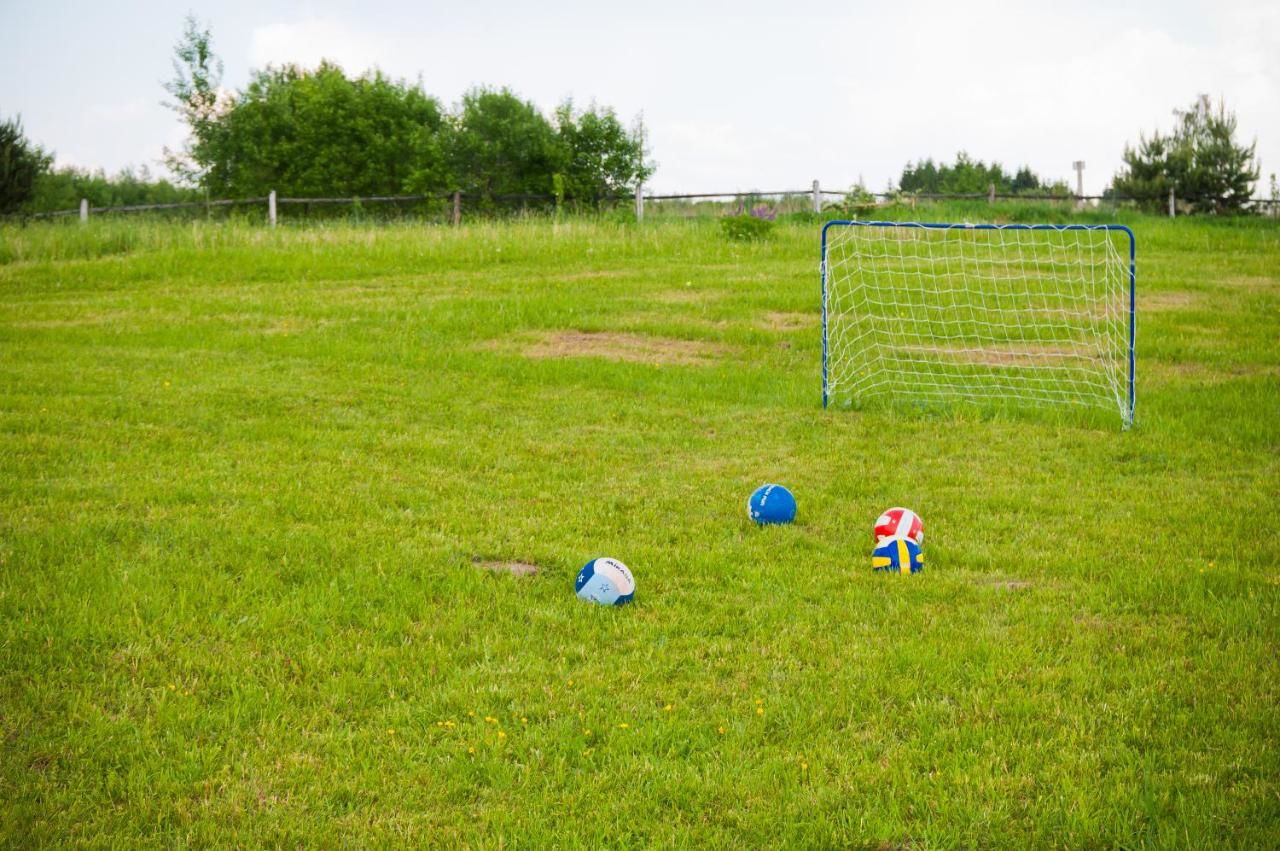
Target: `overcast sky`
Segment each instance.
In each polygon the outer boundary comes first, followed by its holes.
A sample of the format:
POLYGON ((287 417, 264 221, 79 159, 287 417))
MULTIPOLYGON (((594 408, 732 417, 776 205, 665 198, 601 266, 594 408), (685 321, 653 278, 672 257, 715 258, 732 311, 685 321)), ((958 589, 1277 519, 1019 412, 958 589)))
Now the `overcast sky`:
MULTIPOLYGON (((1172 128, 1174 108, 1188 106, 1199 92, 1223 97, 1239 119, 1239 139, 1256 142, 1263 175, 1255 194, 1266 195, 1268 174, 1280 171, 1280 0, 1029 3, 858 2, 646 0, 618 5, 601 0, 527 2, 226 0, 191 4, 190 11, 212 29, 214 48, 225 64, 224 86, 240 89, 254 67, 331 58, 353 75, 371 68, 416 82, 447 105, 475 85, 507 86, 548 113, 563 99, 612 106, 627 123, 642 113, 657 172, 649 184, 656 191, 709 192, 806 188, 815 177, 825 188, 846 189, 861 177, 872 191, 882 191, 907 162, 927 157, 950 161, 959 149, 1010 170, 1025 163, 1044 178, 1072 179, 1072 160, 1086 161, 1085 190, 1098 194, 1120 166, 1123 147, 1142 131, 1172 128)), ((181 145, 184 129, 161 103, 187 7, 159 0, 113 3, 58 0, 0 0, 0 117, 20 114, 28 137, 56 153, 58 163, 116 170, 128 164, 157 167, 164 146, 181 145)))

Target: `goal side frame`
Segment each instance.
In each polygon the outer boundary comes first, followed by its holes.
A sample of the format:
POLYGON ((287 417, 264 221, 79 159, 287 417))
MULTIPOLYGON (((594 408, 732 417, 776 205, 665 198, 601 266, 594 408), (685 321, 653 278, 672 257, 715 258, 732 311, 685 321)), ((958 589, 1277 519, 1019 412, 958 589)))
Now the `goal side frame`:
POLYGON ((1135 347, 1136 325, 1136 236, 1128 226, 1117 224, 1088 225, 1084 224, 986 224, 905 222, 862 220, 831 220, 824 224, 821 233, 821 256, 820 260, 822 323, 822 387, 823 407, 827 408, 829 401, 828 359, 829 355, 828 320, 828 279, 827 252, 828 230, 834 227, 862 227, 907 228, 938 230, 1094 231, 1122 232, 1127 236, 1129 249, 1128 372, 1128 407, 1122 414, 1125 429, 1134 423, 1136 403, 1136 351, 1135 347))

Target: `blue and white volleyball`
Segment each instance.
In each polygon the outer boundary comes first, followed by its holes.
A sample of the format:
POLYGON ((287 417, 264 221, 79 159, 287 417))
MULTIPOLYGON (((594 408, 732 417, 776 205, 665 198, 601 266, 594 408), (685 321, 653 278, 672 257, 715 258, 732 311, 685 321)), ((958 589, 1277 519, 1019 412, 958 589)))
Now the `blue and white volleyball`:
POLYGON ((759 524, 783 524, 793 522, 797 508, 795 498, 787 488, 777 484, 765 484, 754 491, 748 501, 747 509, 750 519, 759 524))
POLYGON ((884 539, 874 549, 872 557, 872 567, 875 572, 887 572, 903 574, 913 574, 923 569, 924 557, 920 545, 909 537, 896 535, 884 539))
POLYGON ((591 560, 582 567, 577 576, 575 583, 576 594, 581 599, 604 605, 623 605, 633 600, 636 585, 633 575, 624 563, 612 558, 605 557, 591 560))

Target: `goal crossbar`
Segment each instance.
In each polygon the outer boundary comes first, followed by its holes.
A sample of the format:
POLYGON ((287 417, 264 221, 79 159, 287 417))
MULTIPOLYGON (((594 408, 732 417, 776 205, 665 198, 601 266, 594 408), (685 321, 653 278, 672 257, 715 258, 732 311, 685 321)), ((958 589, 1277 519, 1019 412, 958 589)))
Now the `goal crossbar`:
POLYGON ((1135 409, 1136 241, 1132 230, 1121 224, 963 224, 842 220, 827 222, 822 229, 823 406, 837 399, 852 401, 887 393, 920 401, 1007 400, 1039 404, 1071 404, 1108 407, 1119 412, 1126 428, 1132 423, 1135 409))

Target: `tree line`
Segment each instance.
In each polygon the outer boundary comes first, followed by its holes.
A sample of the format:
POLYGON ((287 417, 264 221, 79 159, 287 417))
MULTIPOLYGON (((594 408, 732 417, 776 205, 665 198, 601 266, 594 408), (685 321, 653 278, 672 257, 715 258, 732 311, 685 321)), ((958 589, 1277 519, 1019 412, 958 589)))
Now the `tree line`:
MULTIPOLYGON (((1248 206, 1261 171, 1255 158, 1256 142, 1246 145, 1236 141, 1237 119, 1220 100, 1216 106, 1207 95, 1201 95, 1186 110, 1175 110, 1176 124, 1170 133, 1140 134, 1138 146, 1124 146, 1123 165, 1103 194, 1105 198, 1134 202, 1147 210, 1163 210, 1171 189, 1186 212, 1239 212, 1248 206)), ((987 165, 960 151, 954 164, 936 163, 930 158, 906 165, 894 191, 915 194, 986 194, 992 186, 1001 195, 1046 195, 1069 197, 1073 194, 1065 180, 1046 181, 1024 166, 1011 176, 997 162, 987 165)))
POLYGON ((1069 196, 1070 190, 1065 181, 1046 181, 1024 165, 1011 175, 998 163, 987 165, 982 161, 973 159, 963 150, 957 156, 954 164, 937 163, 931 158, 906 164, 895 191, 914 194, 986 194, 993 185, 999 194, 1045 195, 1069 196))
POLYGON ((186 146, 165 152, 165 164, 178 181, 154 180, 146 169, 127 169, 114 176, 73 168, 52 168, 53 156, 24 137, 19 119, 0 120, 0 213, 74 208, 82 197, 97 206, 265 196, 271 189, 286 197, 329 197, 468 194, 470 204, 493 204, 511 196, 535 196, 574 206, 590 206, 631 193, 651 175, 641 121, 626 127, 610 107, 562 102, 550 116, 506 88, 474 88, 451 110, 416 84, 390 78, 377 71, 352 77, 330 61, 310 70, 293 64, 256 70, 242 91, 221 88, 222 64, 213 51, 210 31, 189 17, 175 50, 174 77, 163 86, 171 97, 167 104, 179 114, 190 131, 186 146))
MULTIPOLYGON (((246 87, 234 92, 221 87, 222 64, 213 51, 211 32, 189 16, 175 50, 174 77, 163 85, 190 133, 182 150, 166 151, 165 163, 176 180, 155 179, 145 167, 112 175, 71 167, 53 168, 53 156, 24 137, 19 119, 0 119, 0 212, 72 209, 85 197, 94 207, 263 196, 273 189, 287 198, 467 194, 470 204, 489 205, 511 196, 554 197, 556 203, 588 207, 630 193, 651 175, 642 124, 625 127, 611 108, 563 103, 549 116, 508 89, 475 88, 464 95, 460 103, 448 109, 421 87, 374 71, 353 77, 329 61, 311 69, 287 65, 254 71, 246 87)), ((1139 136, 1138 146, 1125 145, 1122 170, 1114 176, 1105 196, 1160 210, 1172 189, 1186 212, 1228 212, 1246 209, 1259 176, 1254 144, 1236 142, 1237 118, 1202 95, 1187 110, 1177 110, 1174 130, 1139 136)), ((961 152, 952 164, 926 159, 906 164, 892 192, 919 194, 985 194, 992 185, 999 194, 1071 196, 1064 180, 1045 180, 1024 165, 1012 173, 961 152)), ((849 197, 870 195, 859 185, 849 197)))
POLYGON ((581 110, 570 101, 561 104, 550 118, 508 89, 475 88, 451 111, 417 85, 390 78, 377 71, 350 78, 338 65, 326 62, 311 70, 292 64, 255 71, 245 89, 230 94, 220 88, 221 65, 212 50, 210 32, 189 18, 176 51, 175 76, 166 86, 173 107, 191 130, 187 148, 166 154, 172 172, 218 197, 259 197, 272 189, 288 197, 465 193, 489 200, 514 195, 556 196, 557 200, 589 205, 631 192, 653 172, 646 162, 642 126, 625 127, 611 108, 593 105, 581 110))

